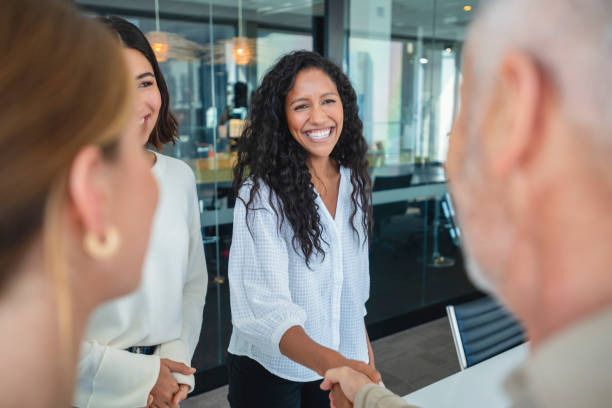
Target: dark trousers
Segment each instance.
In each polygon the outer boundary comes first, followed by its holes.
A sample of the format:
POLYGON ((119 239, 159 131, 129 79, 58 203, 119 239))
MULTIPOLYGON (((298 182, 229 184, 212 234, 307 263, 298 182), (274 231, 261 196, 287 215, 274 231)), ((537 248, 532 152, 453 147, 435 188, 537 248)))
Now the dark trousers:
POLYGON ((231 408, 256 408, 260 407, 273 408, 328 408, 330 404, 328 393, 319 388, 321 380, 310 382, 296 382, 284 379, 271 373, 254 360, 248 357, 234 355, 229 352, 227 360, 229 375, 229 389, 228 398, 231 408))

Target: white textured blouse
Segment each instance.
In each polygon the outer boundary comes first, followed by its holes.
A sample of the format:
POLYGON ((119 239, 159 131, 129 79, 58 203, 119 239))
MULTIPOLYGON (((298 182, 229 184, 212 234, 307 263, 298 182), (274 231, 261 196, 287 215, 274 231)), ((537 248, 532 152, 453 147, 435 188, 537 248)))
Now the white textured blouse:
MULTIPOLYGON (((148 249, 144 262, 140 286, 131 294, 101 305, 92 315, 82 344, 78 366, 78 375, 73 403, 76 407, 101 408, 128 408, 145 407, 150 391, 158 379, 161 358, 166 358, 190 365, 200 334, 208 278, 200 228, 200 216, 194 174, 188 166, 180 160, 156 153, 157 160, 152 170, 159 187, 159 199, 152 226, 148 249), (154 355, 145 355, 128 352, 126 348, 134 346, 157 346, 154 355)), ((173 373, 177 382, 194 387, 194 377, 173 373)))
MULTIPOLYGON (((365 304, 369 296, 369 266, 367 241, 364 245, 365 232, 361 224, 361 211, 356 212, 355 221, 359 235, 352 230, 349 218, 352 211, 350 170, 341 167, 338 200, 334 220, 318 194, 316 199, 322 230, 322 243, 325 255, 312 255, 309 270, 300 249, 297 253, 292 246, 293 231, 287 220, 278 228, 279 220, 269 203, 269 188, 261 182, 259 192, 249 210, 249 227, 245 220, 246 209, 243 201, 237 198, 234 213, 233 235, 229 263, 230 297, 233 329, 228 352, 252 358, 273 374, 289 380, 302 382, 313 381, 321 378, 317 373, 281 354, 279 344, 284 333, 293 326, 302 326, 309 337, 319 344, 338 351, 347 358, 368 362, 368 352, 364 318, 366 313, 365 304)), ((247 203, 252 185, 247 181, 240 190, 239 194, 247 203)))

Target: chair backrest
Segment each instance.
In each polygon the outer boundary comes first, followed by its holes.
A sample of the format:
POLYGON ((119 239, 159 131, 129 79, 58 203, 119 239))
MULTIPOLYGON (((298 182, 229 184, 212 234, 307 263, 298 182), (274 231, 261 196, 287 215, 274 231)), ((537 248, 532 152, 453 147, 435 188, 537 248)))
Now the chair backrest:
POLYGON ((517 320, 512 316, 498 303, 490 297, 487 297, 455 306, 449 305, 446 309, 460 365, 461 371, 467 368, 524 342, 525 338, 523 329, 517 320))
POLYGON ((413 173, 409 173, 401 175, 393 176, 374 176, 373 187, 372 186, 373 191, 377 191, 393 189, 410 187, 412 181, 413 173))
POLYGON ((455 212, 453 204, 449 193, 445 193, 441 200, 441 205, 444 216, 446 220, 449 231, 452 241, 455 246, 460 246, 461 236, 461 232, 455 220, 455 212))

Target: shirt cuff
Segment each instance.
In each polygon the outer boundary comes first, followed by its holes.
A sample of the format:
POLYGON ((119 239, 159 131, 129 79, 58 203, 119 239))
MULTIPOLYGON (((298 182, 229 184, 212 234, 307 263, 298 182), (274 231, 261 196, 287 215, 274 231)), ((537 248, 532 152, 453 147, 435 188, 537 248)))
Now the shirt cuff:
MULTIPOLYGON (((177 339, 161 344, 158 348, 156 353, 159 357, 171 360, 191 366, 191 360, 188 353, 186 344, 181 339, 177 339)), ((194 375, 185 375, 174 371, 172 374, 177 383, 188 385, 190 388, 188 392, 192 392, 195 386, 195 380, 194 375)))
POLYGON ((306 319, 301 319, 293 317, 281 323, 275 330, 271 337, 271 339, 273 346, 273 355, 282 356, 280 349, 280 342, 283 336, 287 330, 294 326, 299 326, 303 328, 304 323, 306 319))
POLYGON ((361 387, 358 391, 355 397, 354 402, 354 406, 357 407, 365 407, 366 399, 367 395, 371 389, 372 389, 378 386, 377 385, 372 383, 370 383, 361 387))
POLYGON ((186 375, 179 373, 174 372, 172 374, 174 378, 177 382, 179 384, 184 384, 189 386, 190 388, 187 393, 191 393, 194 389, 195 385, 195 379, 194 375, 186 375))
POLYGON ((408 404, 402 397, 393 394, 391 391, 376 384, 370 383, 361 387, 356 394, 354 402, 354 407, 365 408, 375 408, 379 407, 392 408, 418 408, 408 404))

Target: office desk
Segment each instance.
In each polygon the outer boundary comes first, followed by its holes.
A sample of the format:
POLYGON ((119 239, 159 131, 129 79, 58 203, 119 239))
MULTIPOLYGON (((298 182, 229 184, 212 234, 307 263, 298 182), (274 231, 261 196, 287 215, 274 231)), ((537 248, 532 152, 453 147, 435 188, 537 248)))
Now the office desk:
POLYGON ((528 353, 528 344, 525 343, 492 358, 484 361, 465 370, 454 374, 437 382, 405 396, 404 399, 409 403, 424 408, 443 408, 447 407, 460 408, 497 408, 510 406, 510 401, 504 391, 503 384, 506 377, 516 367, 527 359, 528 353))
MULTIPOLYGON (((373 203, 374 205, 407 200, 437 198, 443 196, 447 191, 447 187, 446 183, 439 183, 435 184, 419 185, 403 188, 373 192, 373 203)), ((217 210, 206 210, 200 214, 201 226, 204 227, 214 226, 218 223, 219 225, 228 224, 233 222, 233 208, 224 208, 217 210)))

